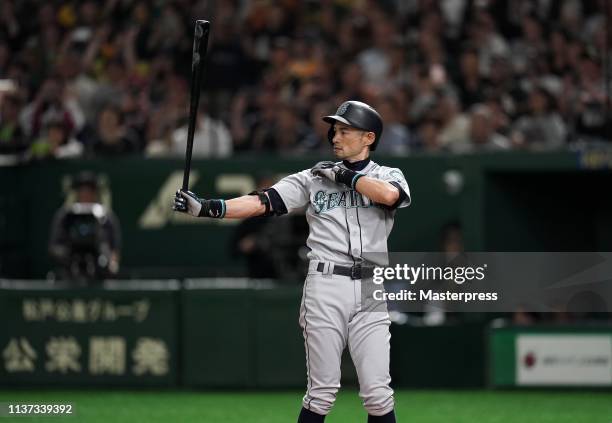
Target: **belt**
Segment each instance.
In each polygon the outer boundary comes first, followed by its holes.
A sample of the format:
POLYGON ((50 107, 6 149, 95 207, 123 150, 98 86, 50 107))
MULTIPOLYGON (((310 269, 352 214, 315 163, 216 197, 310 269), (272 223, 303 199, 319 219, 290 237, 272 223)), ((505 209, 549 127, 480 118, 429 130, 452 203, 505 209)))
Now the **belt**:
MULTIPOLYGON (((334 265, 333 270, 333 274, 338 275, 346 276, 352 279, 358 279, 369 278, 373 276, 374 271, 374 267, 357 265, 349 266, 334 265)), ((325 263, 319 262, 317 266, 317 271, 322 272, 325 267, 325 263)))

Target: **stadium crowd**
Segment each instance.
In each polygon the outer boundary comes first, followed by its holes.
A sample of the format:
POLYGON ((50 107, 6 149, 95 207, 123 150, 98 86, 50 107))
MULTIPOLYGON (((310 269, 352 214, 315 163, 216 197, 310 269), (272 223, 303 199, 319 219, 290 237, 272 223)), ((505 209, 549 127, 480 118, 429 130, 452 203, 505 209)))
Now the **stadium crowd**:
POLYGON ((556 150, 578 140, 603 141, 608 138, 608 86, 606 82, 607 18, 611 15, 604 0, 582 2, 578 0, 369 0, 241 0, 228 1, 150 0, 2 0, 0 10, 0 152, 30 159, 112 156, 139 154, 149 157, 183 156, 186 137, 193 25, 196 18, 210 18, 212 27, 194 155, 201 157, 222 157, 245 152, 275 152, 285 154, 326 151, 327 126, 319 119, 346 99, 358 99, 374 105, 382 114, 386 125, 379 152, 400 155, 416 152, 463 152, 519 149, 556 150))

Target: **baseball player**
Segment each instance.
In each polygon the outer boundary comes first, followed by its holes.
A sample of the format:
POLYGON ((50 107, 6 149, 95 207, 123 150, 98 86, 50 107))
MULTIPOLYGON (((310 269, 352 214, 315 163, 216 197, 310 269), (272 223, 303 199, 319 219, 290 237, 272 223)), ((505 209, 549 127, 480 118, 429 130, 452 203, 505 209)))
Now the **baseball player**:
POLYGON ((259 215, 278 216, 307 206, 306 215, 310 230, 307 242, 309 249, 309 270, 304 286, 299 319, 304 335, 307 370, 307 388, 297 423, 323 422, 333 405, 340 383, 341 353, 347 345, 356 368, 360 387, 360 396, 368 413, 368 422, 395 422, 393 390, 389 387, 390 323, 387 311, 368 311, 361 308, 361 280, 372 276, 373 266, 363 258, 366 252, 387 253, 387 237, 392 229, 396 209, 410 205, 410 192, 406 181, 400 169, 382 166, 369 159, 370 151, 375 150, 384 126, 380 115, 369 105, 356 101, 347 101, 340 106, 335 115, 322 117, 330 126, 328 137, 339 162, 323 161, 312 167, 284 178, 270 188, 226 201, 221 199, 201 199, 189 191, 177 191, 174 201, 174 210, 199 217, 220 218, 244 218, 259 215))

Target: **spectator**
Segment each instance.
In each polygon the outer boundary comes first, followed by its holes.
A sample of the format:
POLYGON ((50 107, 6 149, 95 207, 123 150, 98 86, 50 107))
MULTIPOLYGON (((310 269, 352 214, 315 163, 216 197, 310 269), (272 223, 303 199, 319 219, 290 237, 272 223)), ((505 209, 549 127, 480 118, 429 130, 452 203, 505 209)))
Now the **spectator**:
POLYGON ((306 126, 301 122, 295 109, 291 104, 286 103, 281 105, 276 109, 266 110, 263 123, 255 132, 253 136, 253 146, 256 150, 265 151, 275 151, 281 153, 293 153, 297 152, 299 146, 299 142, 306 136, 307 132, 306 126))
POLYGON ((447 94, 440 98, 438 106, 438 114, 441 125, 439 137, 440 148, 451 152, 458 153, 469 150, 470 142, 470 119, 461 111, 459 101, 455 95, 451 94, 447 94))
POLYGON ((343 98, 350 98, 355 100, 359 100, 363 99, 363 94, 362 92, 364 83, 363 80, 363 73, 361 68, 357 62, 351 62, 343 66, 341 70, 339 81, 340 86, 339 91, 336 95, 336 97, 343 98))
POLYGON ((207 63, 205 83, 205 89, 211 105, 211 110, 214 114, 222 117, 227 120, 231 98, 245 83, 256 83, 258 76, 258 69, 252 63, 237 32, 236 23, 233 16, 229 15, 220 22, 219 21, 212 33, 210 50, 207 55, 207 63))
POLYGON ((482 104, 477 104, 471 109, 470 118, 470 138, 471 142, 470 151, 500 151, 507 150, 511 148, 510 142, 506 137, 495 131, 493 114, 489 107, 482 104))
POLYGON ((311 129, 299 143, 298 150, 311 152, 316 151, 326 154, 329 152, 329 137, 328 139, 329 124, 322 120, 320 116, 324 116, 329 113, 333 106, 326 102, 322 102, 315 104, 309 115, 309 126, 311 129))
POLYGON ((24 132, 29 138, 34 138, 38 136, 45 123, 52 120, 62 120, 70 134, 77 133, 82 127, 84 123, 84 117, 78 103, 73 99, 68 99, 64 87, 64 83, 57 75, 46 79, 34 101, 27 105, 21 113, 20 120, 24 132))
POLYGON ((478 53, 476 49, 468 48, 461 53, 460 60, 460 75, 458 81, 458 86, 462 103, 464 107, 468 108, 484 100, 485 82, 480 72, 480 67, 478 53))
POLYGON ((291 151, 317 129, 309 121, 310 110, 323 101, 348 98, 376 103, 393 96, 398 107, 398 122, 419 134, 428 152, 447 148, 447 126, 456 118, 434 109, 441 93, 456 92, 458 113, 483 103, 493 112, 494 131, 501 135, 529 113, 528 93, 537 85, 546 88, 563 121, 569 124, 568 140, 606 140, 607 128, 604 62, 606 43, 606 2, 560 2, 519 0, 487 1, 295 2, 229 1, 211 2, 87 1, 24 2, 5 0, 0 5, 0 79, 13 79, 26 106, 20 104, 20 130, 26 146, 41 138, 47 121, 61 119, 66 122, 70 136, 83 142, 91 154, 155 152, 162 154, 172 149, 170 132, 182 124, 189 99, 174 95, 178 85, 189 86, 192 41, 190 32, 192 16, 216 16, 219 27, 212 33, 205 82, 210 118, 230 128, 233 147, 230 153, 291 151), (117 106, 122 136, 130 139, 106 147, 97 120, 110 103, 117 106), (282 126, 298 131, 297 141, 278 132, 280 122, 272 117, 281 116, 282 126), (280 106, 291 102, 291 111, 280 113, 280 106))
POLYGON ((168 78, 164 86, 167 93, 166 101, 157 107, 153 108, 148 123, 146 135, 147 143, 145 152, 148 157, 157 157, 169 155, 173 149, 172 142, 172 134, 179 124, 187 120, 187 110, 184 106, 188 101, 187 89, 184 79, 174 76, 168 78))
POLYGON ((78 141, 70 136, 70 130, 65 121, 61 120, 51 120, 46 123, 41 135, 30 147, 30 156, 34 159, 62 159, 77 158, 83 155, 84 146, 78 141))
POLYGON ((401 156, 407 154, 416 147, 417 140, 407 126, 402 123, 401 118, 398 113, 398 108, 396 103, 393 98, 389 97, 380 102, 377 109, 381 115, 385 124, 384 130, 380 140, 380 144, 377 148, 377 152, 383 154, 389 154, 401 156))
POLYGON ((373 46, 359 53, 357 60, 360 65, 364 75, 365 80, 368 84, 377 85, 385 82, 391 68, 390 56, 393 48, 394 36, 397 32, 393 22, 383 14, 379 13, 374 15, 377 19, 370 26, 372 29, 373 46))
POLYGON ((422 150, 426 152, 439 152, 440 150, 439 133, 440 129, 438 123, 434 119, 428 118, 419 125, 418 134, 419 140, 419 144, 422 150))
POLYGON ((577 90, 577 100, 575 112, 576 120, 576 130, 580 139, 589 140, 606 140, 607 136, 607 109, 605 85, 600 64, 595 58, 584 54, 580 60, 579 76, 577 90))
MULTIPOLYGON (((197 157, 201 158, 208 157, 213 157, 217 158, 231 156, 233 146, 230 132, 223 122, 214 119, 204 112, 203 108, 199 109, 194 136, 193 157, 197 157)), ((172 136, 172 153, 179 156, 184 155, 186 150, 187 137, 188 133, 188 125, 186 124, 173 131, 172 136)))
POLYGON ((424 67, 419 67, 412 70, 414 82, 412 85, 413 91, 413 99, 410 106, 409 115, 410 119, 415 122, 424 121, 428 114, 433 112, 437 99, 437 94, 435 84, 431 77, 431 75, 424 67))
POLYGON ((552 96, 541 88, 534 88, 529 96, 529 112, 518 120, 513 126, 512 142, 516 145, 524 146, 530 149, 544 150, 557 149, 564 145, 567 131, 564 122, 554 108, 552 96))
POLYGON ((0 39, 0 77, 4 77, 8 71, 9 60, 11 56, 10 47, 6 41, 0 39))
POLYGON ((502 135, 505 137, 509 138, 511 130, 510 126, 511 120, 508 113, 504 109, 503 103, 504 99, 500 99, 495 97, 488 97, 484 104, 488 108, 491 113, 492 117, 492 125, 493 131, 502 135))
POLYGON ((552 72, 558 76, 561 77, 570 70, 567 56, 568 42, 568 34, 560 28, 556 27, 551 33, 549 39, 549 58, 551 65, 552 72))
POLYGON ((515 70, 520 73, 525 73, 529 71, 529 64, 535 59, 539 57, 546 57, 547 47, 542 24, 538 18, 533 15, 524 15, 521 23, 522 31, 522 36, 516 39, 512 45, 511 60, 515 70))
POLYGON ((490 74, 493 59, 497 57, 507 57, 510 53, 510 48, 507 42, 498 31, 495 21, 488 11, 482 10, 477 10, 473 25, 470 27, 471 37, 470 41, 473 45, 478 46, 479 72, 485 77, 490 74))
POLYGON ((0 154, 16 154, 23 153, 28 147, 27 139, 19 123, 19 113, 22 102, 18 95, 12 92, 4 96, 0 92, 0 154))
POLYGON ((238 152, 247 151, 250 147, 250 135, 252 130, 258 119, 258 115, 253 103, 252 97, 245 89, 235 95, 232 101, 230 112, 230 132, 234 143, 233 150, 238 152))
POLYGON ((93 145, 93 151, 94 155, 107 156, 116 156, 130 154, 136 152, 138 142, 136 134, 124 124, 124 119, 118 108, 111 106, 106 106, 100 113, 98 117, 97 128, 97 134, 98 136, 93 145))
POLYGON ((521 82, 515 78, 512 69, 512 64, 507 56, 497 55, 490 58, 490 63, 489 74, 487 80, 485 94, 485 99, 488 104, 492 99, 499 104, 502 111, 509 117, 518 115, 519 104, 525 100, 525 95, 518 83, 521 82))

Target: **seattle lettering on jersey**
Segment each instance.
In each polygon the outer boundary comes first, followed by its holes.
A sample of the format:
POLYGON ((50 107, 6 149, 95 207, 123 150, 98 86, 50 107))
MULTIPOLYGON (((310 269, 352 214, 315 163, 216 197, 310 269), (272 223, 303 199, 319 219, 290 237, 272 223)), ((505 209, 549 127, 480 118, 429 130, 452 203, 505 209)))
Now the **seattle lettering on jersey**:
POLYGON ((315 193, 313 201, 313 206, 316 214, 324 213, 332 210, 338 207, 342 207, 346 209, 355 208, 369 208, 377 205, 368 198, 363 196, 355 190, 348 190, 340 192, 328 192, 321 190, 315 193))

